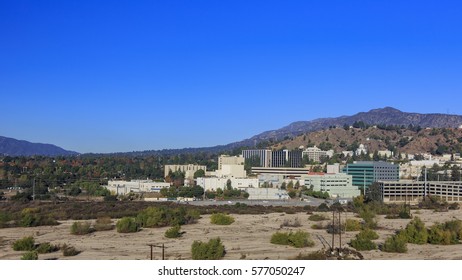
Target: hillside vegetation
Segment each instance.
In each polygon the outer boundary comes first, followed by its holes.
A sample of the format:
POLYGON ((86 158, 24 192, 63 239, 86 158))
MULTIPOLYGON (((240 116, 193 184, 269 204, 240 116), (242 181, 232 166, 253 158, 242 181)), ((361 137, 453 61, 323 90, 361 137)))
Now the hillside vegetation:
POLYGON ((381 150, 389 150, 401 153, 412 154, 429 153, 433 154, 454 153, 458 153, 462 152, 462 129, 446 128, 441 128, 425 129, 410 127, 379 127, 367 126, 354 128, 346 127, 335 127, 321 131, 308 133, 303 135, 285 140, 271 146, 271 148, 278 149, 284 148, 291 149, 295 149, 301 146, 308 147, 315 145, 325 149, 333 149, 337 152, 350 150, 354 150, 361 144, 366 145, 369 152, 381 150))

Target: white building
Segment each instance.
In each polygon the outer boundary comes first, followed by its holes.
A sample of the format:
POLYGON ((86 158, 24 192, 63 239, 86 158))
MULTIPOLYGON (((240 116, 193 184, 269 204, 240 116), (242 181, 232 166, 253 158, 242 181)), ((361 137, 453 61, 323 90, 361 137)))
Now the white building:
POLYGON ((345 173, 333 174, 317 173, 315 174, 310 174, 302 177, 304 180, 304 185, 309 188, 313 185, 313 190, 316 191, 328 192, 331 197, 340 198, 350 198, 355 197, 360 195, 360 191, 357 187, 352 185, 353 180, 351 175, 343 174, 345 173))
POLYGON ((222 166, 225 165, 240 165, 244 166, 245 159, 242 155, 238 156, 234 156, 222 155, 218 157, 218 169, 222 169, 222 166))
POLYGON ((358 148, 355 152, 356 155, 359 156, 362 154, 367 155, 367 149, 365 145, 364 144, 360 144, 358 148))
POLYGON ((196 179, 197 185, 202 187, 206 191, 215 191, 219 188, 223 190, 227 188, 227 183, 229 179, 231 182, 231 187, 234 189, 257 188, 259 187, 258 183, 258 179, 240 178, 216 178, 218 177, 207 178, 201 177, 196 179))
POLYGON ((346 157, 352 157, 354 154, 354 152, 352 151, 342 151, 343 156, 346 157))
POLYGON ((245 191, 250 194, 249 195, 248 199, 251 200, 285 200, 290 199, 290 198, 286 190, 273 189, 269 188, 249 188, 245 191))
POLYGON ((180 171, 185 173, 185 178, 188 179, 193 179, 194 175, 194 173, 198 171, 198 170, 202 170, 205 172, 207 171, 207 167, 204 165, 199 165, 190 164, 186 165, 165 165, 164 168, 164 177, 167 177, 170 171, 173 172, 180 171))
POLYGON ((336 163, 332 165, 327 165, 327 173, 330 174, 336 174, 340 173, 340 164, 336 163))
POLYGON ((215 173, 211 173, 211 175, 221 178, 246 178, 246 173, 244 167, 244 160, 245 160, 243 156, 236 156, 230 157, 232 156, 221 155, 218 160, 218 169, 215 173))
POLYGON ((394 153, 392 151, 388 150, 379 150, 378 153, 379 156, 383 157, 387 156, 385 157, 390 158, 394 156, 394 153))
POLYGON ((334 154, 334 150, 324 151, 315 146, 314 147, 310 147, 302 151, 302 156, 303 158, 307 157, 310 161, 320 162, 322 158, 327 157, 332 157, 334 154))
POLYGON ((108 185, 104 186, 112 193, 116 195, 123 195, 127 194, 131 192, 136 193, 158 192, 162 189, 171 187, 169 183, 161 182, 155 182, 151 180, 139 180, 125 181, 117 180, 115 181, 108 181, 108 185))

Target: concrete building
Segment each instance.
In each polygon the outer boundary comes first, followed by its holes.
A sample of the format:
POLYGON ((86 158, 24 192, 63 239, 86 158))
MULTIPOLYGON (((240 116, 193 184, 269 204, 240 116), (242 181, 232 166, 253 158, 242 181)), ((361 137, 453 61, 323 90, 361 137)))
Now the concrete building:
POLYGON ((384 162, 377 162, 369 161, 367 162, 356 162, 352 164, 348 164, 343 170, 343 172, 349 175, 353 175, 353 185, 356 186, 366 188, 366 189, 375 182, 380 181, 395 181, 399 180, 399 165, 395 165, 390 163, 384 162))
POLYGON ((205 173, 207 171, 207 167, 202 165, 199 165, 189 164, 187 165, 165 165, 164 170, 164 177, 167 177, 170 171, 173 172, 180 171, 185 173, 185 178, 188 179, 193 179, 194 175, 195 172, 199 170, 204 170, 205 173))
POLYGON ((333 156, 334 155, 334 151, 333 150, 325 151, 322 150, 315 146, 314 147, 310 147, 306 149, 302 152, 302 158, 308 157, 308 160, 316 162, 320 162, 322 158, 329 158, 333 156))
POLYGON ((227 178, 246 178, 246 173, 244 167, 244 156, 237 156, 239 157, 233 156, 221 155, 218 160, 218 170, 211 172, 207 172, 206 175, 210 177, 227 178))
POLYGON ((216 177, 208 178, 201 177, 196 179, 197 185, 203 187, 205 191, 215 191, 219 188, 223 190, 226 189, 228 180, 232 181, 231 182, 231 187, 236 189, 255 188, 259 187, 258 183, 258 179, 240 178, 218 178, 216 177))
POLYGON ((290 150, 281 150, 277 151, 265 150, 242 150, 242 156, 246 159, 255 159, 259 160, 259 167, 288 167, 297 168, 302 166, 302 152, 298 150, 288 151, 290 150))
POLYGON ((125 195, 131 192, 136 193, 140 193, 159 192, 163 188, 169 188, 171 184, 163 182, 156 182, 149 180, 140 180, 124 181, 118 180, 116 181, 108 181, 108 185, 104 186, 112 193, 116 195, 125 195))
POLYGON ((246 160, 254 160, 259 161, 259 163, 258 167, 272 167, 271 162, 272 152, 271 150, 263 149, 257 149, 255 150, 244 150, 242 151, 242 155, 245 159, 246 160))
POLYGON ((336 174, 340 173, 340 164, 336 163, 332 165, 327 165, 327 173, 330 174, 336 174))
POLYGON ((218 159, 218 169, 222 169, 222 166, 225 165, 240 165, 244 166, 244 164, 245 158, 242 156, 236 156, 220 155, 218 159))
POLYGON ((302 177, 304 180, 304 185, 309 188, 312 186, 314 191, 328 192, 331 197, 336 198, 352 198, 360 195, 360 191, 357 187, 352 185, 353 178, 351 175, 343 174, 344 173, 334 174, 317 173, 315 174, 309 174, 302 177))
POLYGON ((289 195, 288 195, 287 191, 278 189, 264 188, 249 188, 245 191, 250 194, 249 195, 248 199, 251 200, 285 200, 290 199, 289 195))
POLYGON ((448 181, 444 182, 430 181, 426 183, 422 181, 400 180, 402 181, 379 181, 380 191, 384 203, 403 203, 416 204, 423 200, 426 196, 436 196, 450 203, 453 202, 462 202, 462 182, 450 182, 448 181))
POLYGON ((291 178, 300 177, 304 175, 306 175, 310 172, 310 168, 294 168, 286 167, 274 168, 252 167, 252 173, 258 175, 263 174, 282 175, 284 179, 285 178, 291 178))

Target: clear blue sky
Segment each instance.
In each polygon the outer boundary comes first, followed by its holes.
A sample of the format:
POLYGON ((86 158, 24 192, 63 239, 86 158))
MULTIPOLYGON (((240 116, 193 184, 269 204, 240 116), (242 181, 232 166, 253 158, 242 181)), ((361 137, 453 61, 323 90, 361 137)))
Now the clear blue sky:
POLYGON ((462 1, 371 1, 249 1, 174 1, 46 1, 0 0, 0 135, 35 142, 49 143, 80 152, 118 152, 155 149, 212 146, 241 140, 267 130, 277 129, 294 121, 353 114, 389 105, 408 112, 462 114, 462 1))

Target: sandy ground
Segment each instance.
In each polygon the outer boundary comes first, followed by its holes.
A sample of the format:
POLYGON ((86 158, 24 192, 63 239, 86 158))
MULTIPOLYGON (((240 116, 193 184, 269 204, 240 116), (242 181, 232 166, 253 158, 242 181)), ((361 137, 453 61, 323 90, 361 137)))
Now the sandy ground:
MULTIPOLYGON (((274 213, 263 215, 234 215, 236 221, 232 225, 226 226, 211 225, 209 216, 205 215, 195 224, 183 226, 184 235, 178 239, 168 239, 163 236, 167 228, 144 229, 137 233, 125 234, 116 233, 116 230, 97 232, 88 235, 78 236, 70 234, 70 227, 73 221, 61 221, 59 226, 48 226, 32 228, 14 228, 0 229, 0 259, 19 260, 23 252, 16 252, 12 250, 12 244, 15 240, 31 235, 35 237, 37 243, 48 242, 55 244, 61 244, 66 243, 75 247, 82 252, 78 255, 73 257, 63 257, 60 252, 40 255, 39 259, 112 260, 133 260, 150 258, 150 249, 147 244, 165 244, 166 259, 191 259, 191 245, 194 240, 206 241, 211 238, 220 237, 226 249, 227 253, 224 259, 233 260, 244 259, 265 260, 292 259, 300 253, 309 253, 324 248, 317 236, 322 236, 330 243, 333 237, 324 230, 312 230, 311 226, 320 222, 313 222, 308 220, 310 215, 303 213, 292 214, 280 213, 274 213), (311 233, 315 246, 311 248, 299 249, 287 246, 275 245, 270 243, 271 235, 279 230, 287 231, 301 229, 311 233), (284 220, 294 221, 297 217, 302 226, 296 229, 290 228, 279 229, 284 220)), ((419 260, 462 259, 462 245, 441 246, 429 245, 416 245, 408 244, 408 254, 394 254, 378 251, 362 252, 365 258, 371 260, 397 260, 402 259, 419 260)), ((428 210, 413 211, 413 216, 418 216, 425 222, 427 227, 436 222, 442 222, 454 219, 462 219, 462 210, 439 213, 428 210)), ((388 220, 379 215, 378 219, 380 239, 376 243, 381 243, 396 230, 405 227, 410 220, 388 220)), ((358 232, 349 232, 342 236, 342 242, 345 246, 358 232)), ((161 259, 161 249, 154 248, 154 259, 161 259)), ((355 218, 353 213, 342 214, 342 219, 349 218, 355 218)), ((339 239, 337 234, 335 245, 339 245, 339 239)))

